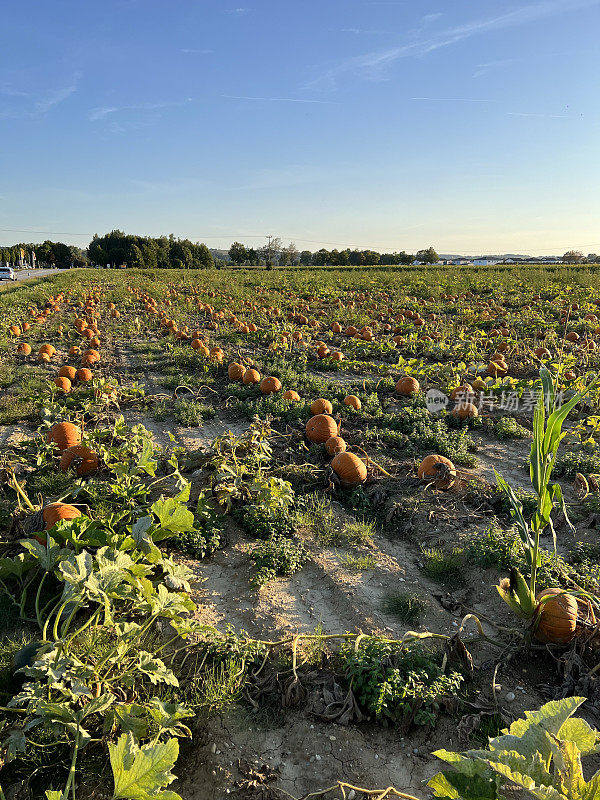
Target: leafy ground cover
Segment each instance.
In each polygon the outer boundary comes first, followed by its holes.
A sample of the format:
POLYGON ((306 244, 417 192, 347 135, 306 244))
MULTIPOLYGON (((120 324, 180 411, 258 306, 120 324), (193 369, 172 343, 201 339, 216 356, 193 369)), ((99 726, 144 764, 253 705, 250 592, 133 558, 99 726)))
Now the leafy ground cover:
MULTIPOLYGON (((25 798, 111 797, 216 798, 235 791, 242 797, 297 797, 332 786, 330 797, 357 797, 384 783, 427 797, 426 783, 439 769, 430 751, 480 744, 486 733, 549 699, 585 692, 589 718, 600 711, 594 656, 598 583, 597 516, 600 455, 596 439, 600 282, 595 274, 577 269, 407 270, 206 270, 200 276, 182 271, 71 272, 1 290, 0 381, 0 607, 4 632, 0 643, 2 787, 25 798), (573 629, 564 641, 542 642, 537 632, 547 602, 537 606, 535 619, 522 622, 501 599, 531 575, 539 591, 554 589, 574 605, 573 629), (547 432, 547 453, 556 445, 556 490, 548 471, 530 481, 528 461, 547 432), (573 397, 568 418, 554 425, 551 410, 573 397), (541 393, 548 406, 545 417, 533 416, 541 393), (499 595, 494 586, 504 576, 509 582, 499 595)), ((459 777, 437 777, 436 792, 460 782, 459 777)), ((481 774, 495 765, 478 753, 481 774)))

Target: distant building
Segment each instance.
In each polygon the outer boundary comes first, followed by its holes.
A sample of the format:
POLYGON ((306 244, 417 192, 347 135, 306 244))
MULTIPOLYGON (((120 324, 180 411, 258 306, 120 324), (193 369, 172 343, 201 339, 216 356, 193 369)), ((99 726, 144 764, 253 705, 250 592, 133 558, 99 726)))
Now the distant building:
POLYGON ((477 258, 472 261, 473 265, 478 266, 491 266, 503 263, 503 259, 495 257, 480 257, 482 258, 477 258))

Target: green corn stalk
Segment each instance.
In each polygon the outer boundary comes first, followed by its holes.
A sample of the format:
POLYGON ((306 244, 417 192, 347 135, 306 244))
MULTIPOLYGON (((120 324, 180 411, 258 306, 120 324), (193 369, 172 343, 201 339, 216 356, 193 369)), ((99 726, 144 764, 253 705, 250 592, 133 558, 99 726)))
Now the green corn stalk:
POLYGON ((560 485, 550 483, 560 443, 566 435, 562 428, 567 416, 589 391, 597 386, 598 378, 594 379, 585 390, 576 394, 564 405, 556 407, 556 389, 551 373, 545 368, 541 368, 540 375, 542 386, 533 421, 533 439, 530 457, 530 479, 537 498, 536 509, 530 522, 524 518, 522 504, 509 484, 495 471, 497 483, 507 497, 511 508, 511 514, 526 551, 526 557, 530 572, 529 586, 518 570, 513 570, 510 581, 505 578, 497 588, 500 595, 513 611, 523 617, 532 618, 536 608, 536 592, 537 572, 541 563, 540 550, 540 536, 549 525, 552 533, 555 553, 557 548, 556 534, 551 517, 555 505, 559 504, 569 527, 574 530, 568 518, 564 499, 560 485))

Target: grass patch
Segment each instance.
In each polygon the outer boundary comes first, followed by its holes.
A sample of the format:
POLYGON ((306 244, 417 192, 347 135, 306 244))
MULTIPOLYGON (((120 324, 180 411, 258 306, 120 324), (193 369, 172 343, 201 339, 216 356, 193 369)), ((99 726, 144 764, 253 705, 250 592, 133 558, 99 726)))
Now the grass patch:
POLYGON ((460 585, 464 584, 464 578, 463 571, 465 560, 464 550, 459 547, 455 547, 449 552, 445 552, 440 548, 424 548, 421 550, 422 562, 421 568, 424 574, 431 579, 439 583, 446 584, 452 583, 460 585))
POLYGON ((419 623, 426 609, 427 604, 417 593, 401 592, 386 595, 382 604, 382 611, 386 614, 394 617, 406 624, 414 624, 419 623))
POLYGON ((347 554, 343 554, 340 558, 341 563, 351 572, 360 572, 376 568, 377 564, 376 558, 371 554, 362 555, 347 554))

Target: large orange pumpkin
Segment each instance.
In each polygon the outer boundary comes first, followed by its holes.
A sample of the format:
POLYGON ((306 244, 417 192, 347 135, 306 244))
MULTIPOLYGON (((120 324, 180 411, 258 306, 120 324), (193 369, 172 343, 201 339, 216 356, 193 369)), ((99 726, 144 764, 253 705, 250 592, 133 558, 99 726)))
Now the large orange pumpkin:
POLYGON ((54 443, 61 452, 70 447, 81 444, 81 431, 78 426, 70 422, 61 422, 53 425, 48 432, 45 440, 49 443, 54 443))
POLYGON ((99 463, 98 456, 87 446, 81 444, 69 447, 63 451, 60 460, 59 467, 62 472, 66 472, 71 468, 75 467, 77 476, 81 477, 92 473, 97 470, 99 463))
POLYGON ((408 376, 404 376, 399 379, 395 386, 396 393, 402 396, 409 396, 419 391, 420 387, 419 382, 415 378, 408 376))
POLYGON ((49 530, 61 520, 71 520, 81 516, 81 512, 74 506, 59 502, 46 505, 43 510, 43 514, 44 530, 49 530))
POLYGON ((83 367, 78 369, 76 373, 76 378, 77 376, 78 381, 83 383, 91 381, 93 377, 92 371, 88 368, 83 367))
POLYGON ((331 467, 340 479, 341 483, 345 486, 352 487, 364 483, 367 477, 367 468, 364 462, 359 457, 352 453, 348 452, 342 452, 335 456, 331 463, 331 467))
POLYGON ((21 355, 27 356, 31 354, 32 350, 31 346, 27 343, 23 342, 18 345, 17 349, 17 353, 21 355))
POLYGON ((333 436, 337 436, 339 432, 336 421, 331 416, 323 414, 319 414, 310 418, 306 425, 306 434, 308 439, 314 443, 324 443, 333 436))
POLYGON ((566 644, 574 638, 576 631, 578 612, 578 605, 575 597, 557 588, 549 588, 539 593, 536 599, 539 603, 538 620, 534 635, 535 640, 547 643, 566 644), (551 598, 542 603, 543 598, 551 598))
POLYGON ((282 387, 281 381, 277 377, 270 376, 263 379, 260 384, 260 389, 263 395, 269 395, 280 391, 282 387))

